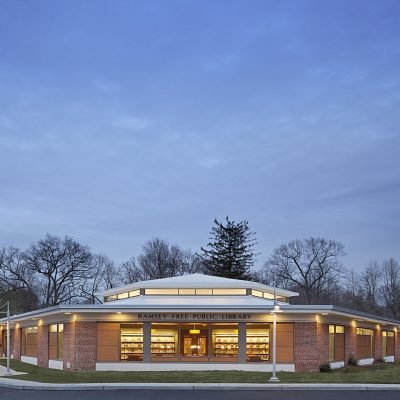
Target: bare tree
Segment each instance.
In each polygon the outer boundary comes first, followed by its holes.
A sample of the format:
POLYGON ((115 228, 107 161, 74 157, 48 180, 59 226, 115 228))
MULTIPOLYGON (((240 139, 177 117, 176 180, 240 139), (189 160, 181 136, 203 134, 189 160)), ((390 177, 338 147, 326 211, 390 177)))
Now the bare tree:
POLYGON ((137 266, 136 262, 134 257, 131 257, 129 260, 121 264, 119 268, 120 273, 122 282, 126 285, 147 279, 144 275, 143 271, 137 266))
POLYGON ((199 255, 189 250, 184 250, 181 255, 181 259, 182 265, 181 269, 183 273, 192 274, 197 273, 201 273, 205 272, 206 268, 204 261, 199 255))
POLYGON ((25 258, 23 253, 20 249, 11 246, 7 248, 3 247, 0 251, 0 280, 9 290, 14 289, 19 289, 26 288, 24 289, 34 290, 38 283, 34 272, 27 267, 25 258))
POLYGON ((143 244, 143 252, 137 257, 138 267, 141 272, 142 278, 147 279, 158 279, 180 275, 182 274, 182 250, 176 245, 171 245, 166 241, 159 238, 154 238, 143 244))
POLYGON ((365 310, 372 312, 376 312, 380 309, 379 304, 379 297, 381 280, 382 272, 378 262, 372 260, 369 265, 365 268, 361 275, 361 287, 364 305, 365 310))
POLYGON ((182 275, 188 273, 193 273, 202 272, 204 268, 203 260, 198 255, 194 254, 189 250, 184 250, 175 244, 171 245, 165 240, 158 238, 154 238, 144 244, 142 252, 137 258, 137 262, 134 257, 122 264, 119 269, 122 281, 126 284, 144 280, 158 279, 182 275))
POLYGON ((37 274, 40 280, 44 306, 48 306, 57 305, 63 303, 69 303, 80 297, 79 289, 84 281, 90 276, 92 256, 88 247, 83 246, 69 237, 62 238, 50 235, 46 235, 44 239, 39 241, 31 246, 24 254, 24 258, 27 268, 37 274))
POLYGON ((353 270, 345 271, 344 279, 341 292, 343 293, 339 299, 338 304, 343 306, 350 307, 357 310, 364 310, 364 305, 361 278, 360 274, 353 270))
POLYGON ((275 249, 264 267, 270 269, 273 274, 279 279, 298 288, 304 296, 304 300, 309 304, 314 303, 319 301, 324 290, 330 285, 336 282, 342 274, 343 270, 342 264, 340 259, 344 254, 344 247, 340 242, 313 237, 303 240, 294 240, 275 249))
POLYGON ((389 316, 395 319, 400 319, 400 266, 398 262, 392 258, 383 262, 382 273, 382 284, 381 291, 384 304, 386 309, 390 311, 389 316))
POLYGON ((253 272, 252 276, 252 280, 273 287, 289 290, 295 289, 295 285, 292 281, 282 278, 282 276, 276 274, 269 266, 268 260, 260 271, 253 272))
POLYGON ((90 269, 88 276, 81 281, 80 291, 83 298, 93 304, 101 301, 99 297, 98 298, 96 293, 102 290, 110 289, 116 287, 122 283, 122 281, 113 261, 103 254, 95 254, 97 255, 92 255, 90 269))

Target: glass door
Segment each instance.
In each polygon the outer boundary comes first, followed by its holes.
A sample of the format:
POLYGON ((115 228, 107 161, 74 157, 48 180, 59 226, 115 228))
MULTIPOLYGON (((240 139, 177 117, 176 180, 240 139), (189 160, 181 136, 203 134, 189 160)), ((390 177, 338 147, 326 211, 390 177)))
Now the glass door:
POLYGON ((181 356, 186 357, 206 357, 208 354, 208 329, 207 325, 199 324, 194 324, 190 326, 184 325, 181 329, 181 356))

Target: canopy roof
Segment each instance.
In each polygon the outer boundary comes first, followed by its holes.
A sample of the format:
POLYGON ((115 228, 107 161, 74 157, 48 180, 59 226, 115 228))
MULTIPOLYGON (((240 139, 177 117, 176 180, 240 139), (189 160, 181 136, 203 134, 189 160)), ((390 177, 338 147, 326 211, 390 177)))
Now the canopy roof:
POLYGON ((98 296, 108 296, 140 289, 167 289, 192 288, 225 289, 251 289, 271 293, 275 292, 277 296, 288 297, 298 296, 298 293, 278 288, 273 287, 256 282, 241 280, 225 278, 207 275, 196 273, 198 274, 192 274, 160 279, 150 280, 137 282, 121 287, 111 289, 97 293, 98 296))

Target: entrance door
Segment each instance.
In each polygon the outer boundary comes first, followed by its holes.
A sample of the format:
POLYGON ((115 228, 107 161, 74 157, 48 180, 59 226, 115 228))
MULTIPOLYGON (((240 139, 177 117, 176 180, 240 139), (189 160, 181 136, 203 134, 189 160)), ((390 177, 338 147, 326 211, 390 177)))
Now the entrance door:
POLYGON ((208 353, 208 328, 206 325, 202 326, 197 325, 195 327, 186 325, 182 326, 181 331, 181 356, 186 357, 207 357, 208 353))
POLYGON ((203 336, 194 336, 190 335, 192 336, 185 336, 184 339, 184 347, 183 356, 206 356, 207 354, 207 338, 203 336))

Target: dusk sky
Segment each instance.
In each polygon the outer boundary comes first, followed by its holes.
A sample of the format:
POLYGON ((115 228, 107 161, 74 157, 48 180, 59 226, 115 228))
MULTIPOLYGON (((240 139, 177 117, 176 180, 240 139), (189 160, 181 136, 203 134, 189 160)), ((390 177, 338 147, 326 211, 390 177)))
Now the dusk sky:
POLYGON ((345 267, 362 269, 371 259, 400 258, 400 0, 287 1, 127 0, 0 0, 0 245, 25 247, 47 234, 68 235, 119 262, 138 255, 144 242, 156 236, 194 251, 207 244, 213 218, 247 219, 258 240, 257 266, 261 266, 274 248, 292 239, 318 236, 342 241, 346 247, 345 267))

